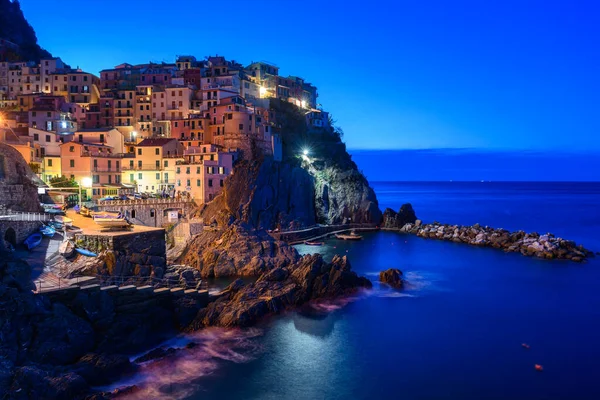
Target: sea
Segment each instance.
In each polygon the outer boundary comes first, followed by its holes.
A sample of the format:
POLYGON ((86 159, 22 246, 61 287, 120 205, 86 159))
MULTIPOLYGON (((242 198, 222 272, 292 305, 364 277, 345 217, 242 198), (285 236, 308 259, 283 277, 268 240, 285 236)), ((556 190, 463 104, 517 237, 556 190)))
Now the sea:
MULTIPOLYGON (((426 239, 393 232, 364 233, 364 240, 350 243, 331 238, 322 247, 296 246, 302 254, 319 252, 329 260, 335 254, 348 255, 354 271, 373 280, 375 288, 345 299, 314 304, 315 313, 291 312, 272 318, 257 327, 246 330, 209 329, 173 339, 165 346, 182 347, 191 341, 198 344, 194 349, 180 351, 177 356, 143 366, 139 374, 118 384, 138 384, 144 389, 130 398, 213 399, 441 399, 464 400, 501 399, 600 399, 600 256, 582 264, 559 260, 541 260, 503 251, 426 239), (407 282, 407 289, 397 292, 377 283, 379 271, 389 268, 401 269, 407 282), (535 364, 542 365, 543 371, 536 371, 535 364)), ((594 251, 600 251, 600 183, 529 182, 372 182, 382 208, 398 210, 403 203, 411 202, 419 219, 454 224, 478 224, 509 229, 552 233, 577 242, 594 251)))

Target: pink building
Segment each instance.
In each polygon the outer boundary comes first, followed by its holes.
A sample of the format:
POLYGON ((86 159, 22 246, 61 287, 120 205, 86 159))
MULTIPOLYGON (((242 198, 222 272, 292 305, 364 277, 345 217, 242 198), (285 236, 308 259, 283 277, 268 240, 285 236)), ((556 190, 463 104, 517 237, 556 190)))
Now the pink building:
POLYGON ((198 203, 205 203, 214 199, 222 190, 224 182, 228 175, 232 173, 236 152, 230 151, 222 151, 219 147, 212 145, 202 145, 198 147, 191 147, 187 148, 184 154, 184 161, 177 164, 175 174, 175 189, 177 192, 186 193, 198 203))

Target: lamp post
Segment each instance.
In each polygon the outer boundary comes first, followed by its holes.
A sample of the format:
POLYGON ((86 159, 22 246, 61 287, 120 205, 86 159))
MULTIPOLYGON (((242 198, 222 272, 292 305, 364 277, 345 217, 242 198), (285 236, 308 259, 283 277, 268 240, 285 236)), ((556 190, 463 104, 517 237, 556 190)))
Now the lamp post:
POLYGON ((91 187, 92 185, 92 178, 88 177, 83 177, 80 182, 79 185, 79 206, 81 209, 82 205, 82 188, 83 186, 87 187, 91 187))

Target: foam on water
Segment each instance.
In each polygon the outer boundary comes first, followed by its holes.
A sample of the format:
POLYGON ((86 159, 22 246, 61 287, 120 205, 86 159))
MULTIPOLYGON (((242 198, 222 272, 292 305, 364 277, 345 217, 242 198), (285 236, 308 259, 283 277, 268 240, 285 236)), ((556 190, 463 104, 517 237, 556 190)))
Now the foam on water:
POLYGON ((126 399, 141 399, 146 400, 150 398, 179 399, 185 398, 202 389, 202 378, 214 374, 224 362, 245 363, 253 360, 261 353, 262 348, 256 339, 264 334, 261 329, 238 329, 208 328, 192 334, 179 336, 164 343, 159 348, 176 348, 177 352, 162 359, 141 363, 136 374, 107 387, 97 388, 104 391, 111 391, 119 387, 135 385, 139 387, 140 391, 120 397, 126 399), (196 347, 190 348, 184 347, 190 343, 195 343, 196 347))

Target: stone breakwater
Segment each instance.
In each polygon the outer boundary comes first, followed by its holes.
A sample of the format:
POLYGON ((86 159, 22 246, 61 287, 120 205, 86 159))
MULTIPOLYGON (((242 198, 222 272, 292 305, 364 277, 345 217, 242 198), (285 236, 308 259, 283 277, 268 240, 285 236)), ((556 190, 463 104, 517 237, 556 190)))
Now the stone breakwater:
POLYGON ((423 224, 418 220, 414 223, 408 223, 398 230, 401 232, 414 234, 420 237, 450 241, 457 243, 465 243, 470 245, 502 249, 506 252, 518 252, 525 256, 533 256, 546 259, 566 259, 576 262, 582 262, 593 256, 593 252, 574 242, 557 237, 551 233, 541 234, 536 232, 528 233, 521 231, 511 232, 504 229, 497 229, 477 224, 470 226, 451 225, 437 223, 423 224))

